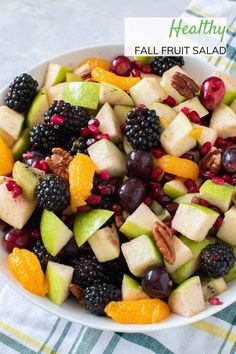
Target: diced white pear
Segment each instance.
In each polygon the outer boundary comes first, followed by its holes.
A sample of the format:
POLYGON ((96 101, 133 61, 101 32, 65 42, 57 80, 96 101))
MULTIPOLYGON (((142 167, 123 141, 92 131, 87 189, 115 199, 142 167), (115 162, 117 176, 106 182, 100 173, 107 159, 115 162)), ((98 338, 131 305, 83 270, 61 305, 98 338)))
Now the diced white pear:
POLYGON ((105 133, 109 135, 111 140, 115 143, 119 143, 122 139, 122 134, 120 126, 120 122, 114 111, 110 105, 109 103, 105 103, 101 108, 97 114, 96 117, 99 121, 100 122, 99 129, 101 132, 105 134, 105 133))
POLYGON ((205 116, 209 113, 206 108, 202 105, 198 97, 196 96, 197 97, 193 97, 193 98, 181 103, 174 107, 173 108, 175 111, 179 113, 180 112, 182 108, 186 107, 190 109, 190 111, 195 111, 199 114, 200 118, 204 117, 205 116))
POLYGON ((215 129, 204 126, 203 125, 193 124, 193 127, 196 128, 200 128, 201 130, 201 132, 198 138, 197 139, 198 143, 202 146, 205 142, 211 142, 212 146, 213 146, 217 138, 217 133, 215 129))
POLYGON ((166 104, 158 102, 154 102, 147 107, 150 109, 151 109, 155 110, 157 115, 160 119, 160 124, 162 129, 165 129, 176 116, 177 114, 175 110, 166 104))
POLYGON ((172 239, 173 246, 175 250, 175 254, 176 256, 174 264, 172 265, 165 261, 164 262, 167 269, 170 273, 172 273, 186 263, 192 259, 193 259, 193 254, 190 248, 181 241, 178 237, 174 236, 172 239))
POLYGON ((236 246, 236 231, 235 233, 236 227, 236 206, 234 206, 230 208, 225 214, 223 222, 219 229, 217 233, 217 237, 226 242, 232 245, 232 246, 236 246))
POLYGON ((166 97, 167 99, 167 95, 156 78, 144 78, 135 85, 130 89, 130 94, 132 98, 135 103, 135 105, 143 104, 147 106, 148 105, 154 102, 158 102, 163 101, 166 97))
POLYGON ((210 128, 215 129, 217 133, 218 136, 223 138, 232 137, 236 136, 236 115, 232 109, 226 105, 222 103, 213 111, 213 112, 210 123, 210 128))

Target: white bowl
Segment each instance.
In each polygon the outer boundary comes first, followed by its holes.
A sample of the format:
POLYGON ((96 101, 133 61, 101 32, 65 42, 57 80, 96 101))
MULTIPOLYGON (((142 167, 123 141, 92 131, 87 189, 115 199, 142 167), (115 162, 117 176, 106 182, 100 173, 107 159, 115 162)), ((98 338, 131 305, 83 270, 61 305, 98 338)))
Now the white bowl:
MULTIPOLYGON (((13 277, 8 267, 7 260, 7 254, 4 249, 0 246, 0 273, 9 285, 29 300, 34 304, 58 316, 73 322, 98 329, 122 332, 147 332, 176 327, 186 325, 198 321, 216 313, 227 307, 235 301, 236 285, 236 279, 228 284, 229 289, 224 293, 220 297, 224 305, 216 306, 208 305, 206 310, 190 318, 185 318, 172 314, 165 320, 158 324, 142 325, 124 325, 116 323, 108 318, 95 316, 85 310, 75 301, 71 299, 66 301, 62 306, 58 306, 53 303, 46 297, 39 297, 23 289, 19 283, 13 277)), ((56 63, 74 66, 87 57, 98 56, 110 59, 119 54, 123 53, 123 45, 102 45, 94 47, 78 49, 52 58, 32 68, 28 71, 41 85, 47 68, 47 64, 51 62, 56 63)), ((195 58, 186 58, 186 63, 185 68, 188 73, 199 82, 211 74, 214 68, 202 60, 195 58)), ((0 104, 3 104, 7 88, 0 91, 0 104)))

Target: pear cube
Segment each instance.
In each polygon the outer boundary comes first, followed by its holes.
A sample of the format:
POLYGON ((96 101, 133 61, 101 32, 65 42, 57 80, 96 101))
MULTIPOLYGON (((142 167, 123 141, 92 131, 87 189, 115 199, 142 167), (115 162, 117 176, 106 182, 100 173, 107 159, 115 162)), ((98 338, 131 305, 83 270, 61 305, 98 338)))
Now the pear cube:
POLYGON ((184 243, 181 239, 175 236, 172 239, 174 249, 175 249, 176 258, 174 264, 172 265, 170 264, 166 261, 164 261, 166 267, 169 272, 172 273, 182 266, 194 258, 193 254, 190 248, 186 245, 184 243))
POLYGON ((102 133, 106 133, 109 135, 112 142, 117 143, 121 142, 123 136, 121 130, 120 126, 120 122, 116 114, 112 108, 109 103, 105 103, 101 108, 98 113, 97 112, 96 119, 100 122, 99 129, 102 133))
POLYGON ((233 110, 229 107, 222 103, 213 111, 213 112, 210 123, 210 128, 215 129, 219 137, 225 138, 229 137, 233 137, 236 136, 236 115, 233 110))
POLYGON ((23 126, 24 120, 24 116, 21 114, 13 110, 6 106, 1 106, 0 109, 0 127, 3 132, 5 132, 5 136, 2 134, 0 134, 2 137, 6 139, 6 143, 11 147, 13 143, 17 140, 20 135, 23 126))
POLYGON ((190 111, 196 111, 199 115, 201 119, 209 113, 206 108, 202 105, 198 97, 197 96, 193 98, 181 103, 174 107, 174 110, 179 113, 180 111, 181 113, 181 109, 185 107, 189 108, 190 111))
POLYGON ((236 227, 236 206, 234 206, 230 208, 225 214, 223 222, 219 229, 217 233, 217 237, 226 242, 232 245, 232 246, 236 246, 236 231, 235 233, 236 227))
POLYGON ((126 274, 124 274, 122 284, 122 290, 121 288, 122 296, 122 300, 135 300, 148 299, 149 297, 143 290, 141 285, 135 280, 131 277, 126 274))
POLYGON ((170 123, 176 117, 177 113, 175 110, 166 104, 158 102, 154 102, 149 105, 148 106, 149 109, 151 109, 155 110, 157 115, 160 119, 160 124, 162 129, 165 129, 170 123))
POLYGON ((183 195, 187 194, 188 191, 183 182, 179 179, 176 179, 165 183, 163 189, 166 195, 167 194, 171 199, 177 198, 183 195))
POLYGON ((67 72, 71 72, 72 70, 70 67, 53 63, 49 63, 47 73, 45 79, 44 87, 50 87, 65 81, 67 72))
POLYGON ((214 145, 217 138, 217 132, 215 129, 204 126, 203 125, 193 124, 193 127, 196 128, 200 128, 201 130, 201 132, 198 138, 197 139, 198 143, 202 146, 204 143, 209 142, 213 145, 212 146, 214 145))
POLYGON ((158 102, 162 101, 167 98, 167 95, 161 86, 158 79, 154 78, 144 78, 135 85, 134 86, 130 88, 130 94, 136 106, 142 104, 146 105, 146 106, 154 102, 158 102))
POLYGON ((124 105, 133 106, 133 102, 130 96, 124 91, 118 87, 108 83, 102 82, 100 85, 100 90, 99 103, 101 104, 108 103, 111 105, 124 105))

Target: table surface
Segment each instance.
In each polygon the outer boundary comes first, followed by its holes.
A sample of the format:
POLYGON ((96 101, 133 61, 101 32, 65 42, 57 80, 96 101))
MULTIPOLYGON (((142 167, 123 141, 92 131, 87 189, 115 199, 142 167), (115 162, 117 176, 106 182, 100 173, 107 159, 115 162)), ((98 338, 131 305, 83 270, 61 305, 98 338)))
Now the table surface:
MULTIPOLYGON (((45 59, 63 52, 81 47, 106 43, 123 43, 123 18, 127 16, 178 16, 182 13, 190 0, 183 0, 179 1, 173 0, 121 0, 117 1, 107 0, 100 1, 96 0, 42 0, 38 1, 30 0, 0 0, 1 9, 0 14, 0 88, 7 84, 17 75, 25 71, 30 67, 45 59)), ((5 285, 5 281, 0 278, 0 289, 5 285)))

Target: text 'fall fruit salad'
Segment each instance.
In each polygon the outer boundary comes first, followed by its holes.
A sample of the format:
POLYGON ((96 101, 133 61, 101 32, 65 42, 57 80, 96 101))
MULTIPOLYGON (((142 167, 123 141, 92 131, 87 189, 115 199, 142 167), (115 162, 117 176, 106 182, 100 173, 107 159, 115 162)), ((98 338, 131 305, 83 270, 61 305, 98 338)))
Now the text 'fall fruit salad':
POLYGON ((2 244, 9 253, 9 266, 16 279, 28 290, 40 296, 46 296, 57 305, 61 305, 71 293, 86 310, 100 316, 108 316, 120 323, 135 324, 157 323, 173 312, 187 318, 205 310, 207 301, 213 305, 223 304, 217 296, 227 289, 227 283, 236 277, 236 199, 235 195, 236 177, 236 81, 225 73, 217 72, 199 84, 183 70, 184 62, 183 57, 140 57, 133 61, 122 55, 111 61, 98 58, 87 58, 74 69, 58 64, 49 64, 43 87, 38 91, 38 84, 28 73, 17 76, 9 88, 4 105, 0 107, 0 216, 3 233, 2 244))

